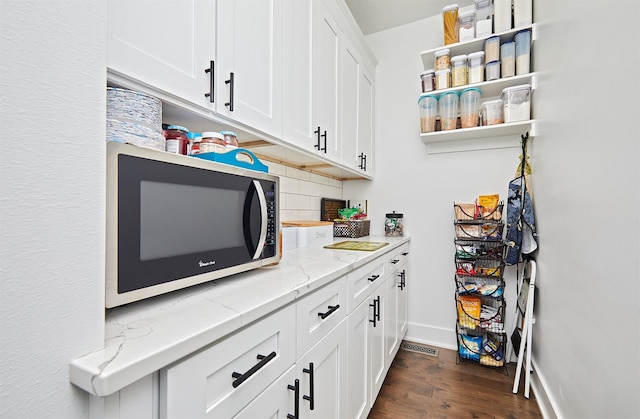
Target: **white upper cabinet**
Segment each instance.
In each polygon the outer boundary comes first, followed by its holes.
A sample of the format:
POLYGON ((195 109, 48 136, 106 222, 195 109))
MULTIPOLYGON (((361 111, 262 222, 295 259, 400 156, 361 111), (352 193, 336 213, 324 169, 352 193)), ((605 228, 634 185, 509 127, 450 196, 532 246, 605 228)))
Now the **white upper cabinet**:
POLYGON ((358 122, 358 132, 356 150, 357 168, 370 176, 373 176, 374 163, 373 159, 374 129, 374 95, 375 81, 373 76, 363 70, 359 76, 359 91, 358 122))
POLYGON ((214 109, 214 104, 204 95, 209 92, 211 74, 204 71, 210 68, 211 61, 215 60, 216 4, 215 0, 108 0, 107 5, 108 13, 107 22, 108 28, 107 65, 110 71, 122 76, 139 81, 172 95, 209 109, 214 109))
POLYGON ((218 7, 217 26, 217 112, 239 122, 277 137, 282 135, 282 123, 283 5, 282 0, 217 0, 218 7))
POLYGON ((358 167, 357 151, 358 133, 359 95, 360 84, 359 79, 362 65, 359 53, 349 40, 345 38, 343 42, 341 74, 341 111, 340 116, 342 156, 342 163, 347 166, 354 168, 358 167))

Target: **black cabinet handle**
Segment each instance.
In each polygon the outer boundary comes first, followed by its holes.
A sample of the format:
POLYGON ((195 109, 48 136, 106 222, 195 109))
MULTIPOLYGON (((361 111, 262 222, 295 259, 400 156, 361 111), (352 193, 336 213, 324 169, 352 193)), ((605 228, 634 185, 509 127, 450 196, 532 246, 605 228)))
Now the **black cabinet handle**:
POLYGON ((376 327, 377 323, 376 324, 377 319, 376 314, 376 301, 374 298, 373 303, 368 305, 373 308, 373 317, 372 321, 370 318, 369 322, 373 323, 373 327, 376 327))
POLYGON ((232 377, 236 379, 232 384, 233 387, 236 388, 240 385, 247 379, 250 377, 264 366, 271 360, 276 357, 276 352, 274 351, 267 356, 261 355, 257 355, 257 357, 260 361, 252 367, 247 372, 243 373, 233 372, 232 377))
POLYGON ((406 256, 410 253, 408 252, 403 252, 402 255, 404 256, 406 256))
POLYGON ((366 171, 367 161, 367 155, 364 155, 364 159, 363 157, 364 162, 363 167, 364 165, 363 170, 366 171))
POLYGON ((358 156, 358 157, 360 160, 359 166, 358 166, 360 169, 364 169, 364 153, 360 153, 358 156))
POLYGON ((322 319, 324 319, 333 313, 340 308, 340 304, 333 306, 328 306, 328 311, 324 313, 318 313, 318 316, 322 319))
POLYGON ((234 73, 230 71, 230 79, 226 80, 225 83, 230 85, 229 90, 230 101, 225 103, 225 106, 229 107, 229 111, 233 113, 234 107, 234 73))
POLYGON ((398 285, 398 287, 403 291, 406 285, 405 282, 405 270, 401 271, 403 272, 398 273, 398 275, 400 278, 400 282, 398 285))
POLYGON ((210 62, 210 66, 209 68, 204 70, 206 74, 207 73, 210 73, 210 88, 209 93, 205 93, 204 97, 208 97, 210 102, 214 103, 215 98, 214 93, 215 86, 214 67, 214 62, 212 59, 210 62))
POLYGON ((392 262, 390 263, 395 264, 399 262, 399 259, 394 259, 390 261, 392 262))
POLYGON ((380 296, 377 296, 376 300, 377 306, 377 311, 376 316, 377 314, 377 320, 380 321, 380 314, 381 310, 380 305, 380 296))
POLYGON ((321 137, 325 138, 324 139, 324 147, 320 149, 320 151, 324 151, 325 155, 327 151, 327 132, 325 129, 324 132, 321 137))
POLYGON ((314 148, 318 148, 316 149, 320 150, 320 131, 320 126, 318 126, 318 129, 313 132, 313 133, 317 135, 317 142, 315 146, 314 144, 314 148))
POLYGON ((373 327, 376 327, 378 322, 380 321, 380 295, 373 300, 373 304, 368 305, 373 308, 373 320, 369 320, 372 324, 373 322, 373 327))
POLYGON ((298 419, 299 417, 299 379, 295 379, 294 384, 295 385, 288 385, 288 389, 294 391, 294 413, 293 415, 289 414, 287 414, 287 419, 298 419))
POLYGON ((371 282, 373 282, 381 276, 379 275, 373 275, 367 279, 371 282))
POLYGON ((303 395, 303 399, 309 401, 310 409, 310 410, 314 410, 314 364, 311 362, 308 369, 304 368, 302 372, 309 374, 310 378, 310 388, 309 395, 303 395))

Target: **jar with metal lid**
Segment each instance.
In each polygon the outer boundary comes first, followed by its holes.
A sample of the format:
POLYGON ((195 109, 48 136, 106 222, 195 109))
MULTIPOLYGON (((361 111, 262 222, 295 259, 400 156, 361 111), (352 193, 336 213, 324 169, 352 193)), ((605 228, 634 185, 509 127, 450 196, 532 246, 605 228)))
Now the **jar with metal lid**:
POLYGON ((467 55, 459 55, 451 58, 451 86, 454 87, 462 86, 467 84, 467 55))
POLYGON ((404 219, 402 213, 397 213, 394 211, 391 213, 387 213, 385 220, 385 236, 404 236, 404 219))
POLYGON ((450 69, 451 66, 450 61, 450 48, 444 48, 434 52, 434 61, 435 59, 434 67, 436 71, 441 70, 450 69))
POLYGON ((237 137, 236 133, 231 131, 222 131, 219 133, 223 135, 223 136, 226 148, 226 151, 229 151, 238 148, 238 144, 237 137))
POLYGON ((188 145, 189 141, 188 138, 188 134, 189 130, 185 127, 177 125, 169 125, 166 130, 165 133, 166 138, 165 149, 167 152, 184 155, 187 155, 188 145))
POLYGON ((215 132, 202 132, 202 139, 200 143, 199 152, 202 153, 207 153, 211 152, 220 153, 225 153, 227 150, 225 144, 224 137, 221 133, 215 132))

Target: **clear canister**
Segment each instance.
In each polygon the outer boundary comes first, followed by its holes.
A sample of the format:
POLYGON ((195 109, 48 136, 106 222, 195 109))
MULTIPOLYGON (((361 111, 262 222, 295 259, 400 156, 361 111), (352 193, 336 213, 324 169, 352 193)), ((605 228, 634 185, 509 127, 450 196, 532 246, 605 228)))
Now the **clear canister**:
POLYGON ((165 150, 168 152, 178 154, 187 155, 189 142, 188 137, 189 130, 185 127, 177 125, 169 125, 166 130, 165 134, 166 138, 165 150))
POLYGON ((513 13, 514 27, 517 28, 532 24, 532 6, 533 0, 513 0, 513 13))
POLYGON ((524 30, 519 32, 515 36, 516 74, 517 75, 525 74, 530 72, 530 59, 531 37, 531 30, 524 30))
POLYGON ((501 45, 500 50, 501 74, 502 78, 515 76, 515 42, 506 42, 501 45))
POLYGON ((435 90, 435 69, 431 69, 421 73, 421 80, 422 92, 424 93, 429 92, 435 90))
POLYGON ((460 99, 461 128, 469 128, 478 126, 478 119, 480 107, 481 91, 479 88, 467 88, 461 92, 460 99))
POLYGON ((443 131, 448 130, 452 130, 456 129, 457 125, 458 103, 459 98, 457 92, 446 92, 440 97, 439 102, 439 109, 441 125, 441 128, 443 131))
POLYGON ((530 119, 531 113, 531 85, 525 83, 524 85, 514 86, 503 89, 501 96, 503 107, 504 120, 506 123, 511 122, 524 121, 530 119))
POLYGON ((385 236, 404 236, 404 217, 402 213, 397 213, 394 211, 391 213, 387 213, 385 220, 385 236))
POLYGON ((444 70, 439 70, 435 71, 435 79, 436 89, 440 90, 441 89, 446 89, 450 87, 451 87, 450 80, 450 76, 451 70, 449 69, 442 69, 444 70))
POLYGON ((512 17, 512 0, 494 0, 494 29, 495 33, 506 31, 511 29, 512 17))
POLYGON ((500 61, 494 61, 490 62, 487 62, 485 66, 486 80, 488 81, 495 80, 500 78, 500 61))
POLYGON ((475 10, 476 20, 475 24, 476 30, 475 36, 478 38, 488 36, 493 33, 493 19, 492 0, 475 0, 475 10))
POLYGON ((434 132, 436 129, 436 119, 438 111, 438 99, 437 95, 433 94, 421 94, 418 103, 420 108, 421 132, 423 133, 434 132))
POLYGON ((467 57, 467 66, 468 80, 469 84, 475 83, 479 83, 484 81, 484 58, 485 54, 483 50, 469 54, 467 57))
POLYGON ((200 143, 200 153, 207 153, 211 152, 220 153, 224 153, 227 151, 223 134, 216 132, 202 132, 202 139, 200 143))
POLYGON ((458 34, 459 34, 458 38, 459 42, 471 40, 475 38, 475 26, 476 16, 474 11, 463 13, 458 15, 458 27, 459 25, 458 34))
POLYGON ((487 38, 484 43, 485 61, 486 62, 498 61, 500 58, 500 36, 492 36, 494 37, 487 38))
POLYGON ((237 137, 236 133, 231 131, 221 131, 220 134, 222 134, 224 139, 226 150, 227 151, 229 151, 238 148, 238 144, 237 137))
POLYGON ((441 70, 450 69, 451 66, 450 61, 450 48, 443 48, 445 49, 440 49, 434 52, 434 67, 436 71, 441 70))
POLYGON ((494 100, 485 102, 481 105, 482 123, 484 125, 494 125, 503 123, 503 104, 501 99, 494 100))
POLYGON ((444 45, 452 44, 458 42, 458 33, 457 29, 458 23, 458 4, 452 4, 444 7, 442 11, 443 22, 444 38, 444 45))
POLYGON ((467 55, 459 55, 451 58, 451 86, 454 87, 462 86, 467 84, 467 55))

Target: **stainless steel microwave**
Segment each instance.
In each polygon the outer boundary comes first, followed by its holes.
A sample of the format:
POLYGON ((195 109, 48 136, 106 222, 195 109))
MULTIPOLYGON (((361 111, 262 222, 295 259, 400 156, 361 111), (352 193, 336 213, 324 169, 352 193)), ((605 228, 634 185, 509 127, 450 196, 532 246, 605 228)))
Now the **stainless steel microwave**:
POLYGON ((279 180, 277 176, 220 163, 114 142, 107 142, 106 245, 106 289, 105 304, 107 309, 274 263, 279 260, 279 238, 275 227, 279 225, 279 180))

